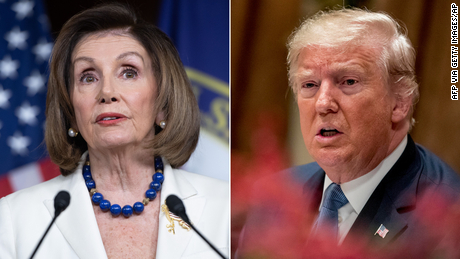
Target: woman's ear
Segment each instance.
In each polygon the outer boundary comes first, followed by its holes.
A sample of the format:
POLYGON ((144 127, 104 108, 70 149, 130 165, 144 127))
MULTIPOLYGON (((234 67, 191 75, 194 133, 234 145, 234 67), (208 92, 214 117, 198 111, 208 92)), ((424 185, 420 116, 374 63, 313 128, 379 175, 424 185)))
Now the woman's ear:
POLYGON ((76 122, 76 119, 75 118, 71 120, 70 124, 70 128, 74 129, 75 131, 79 132, 79 129, 76 122))
POLYGON ((165 121, 165 117, 164 113, 165 114, 163 110, 159 112, 158 113, 155 120, 156 125, 159 125, 160 127, 160 122, 163 121, 165 121))

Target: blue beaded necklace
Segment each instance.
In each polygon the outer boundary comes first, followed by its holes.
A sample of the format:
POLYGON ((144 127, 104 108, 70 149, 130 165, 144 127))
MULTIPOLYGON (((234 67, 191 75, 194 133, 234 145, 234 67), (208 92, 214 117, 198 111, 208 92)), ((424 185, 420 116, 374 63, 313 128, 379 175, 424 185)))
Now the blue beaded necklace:
POLYGON ((145 197, 142 202, 136 202, 133 206, 125 205, 122 209, 120 205, 116 204, 111 205, 109 201, 103 198, 103 195, 96 190, 96 184, 92 177, 91 172, 89 158, 86 162, 82 170, 84 180, 85 178, 86 185, 90 194, 92 202, 96 205, 99 205, 100 209, 104 212, 106 212, 110 210, 111 214, 115 217, 121 214, 127 218, 133 214, 133 210, 137 214, 141 214, 148 203, 156 198, 157 192, 161 190, 162 184, 164 180, 163 170, 164 166, 161 157, 154 157, 155 165, 155 174, 152 176, 153 180, 150 184, 150 188, 145 192, 146 199, 145 197))

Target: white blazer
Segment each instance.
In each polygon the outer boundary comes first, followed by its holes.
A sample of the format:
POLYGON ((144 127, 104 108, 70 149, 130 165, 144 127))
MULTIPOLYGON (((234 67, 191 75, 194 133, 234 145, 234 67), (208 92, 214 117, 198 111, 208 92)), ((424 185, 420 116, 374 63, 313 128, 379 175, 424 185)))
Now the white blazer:
MULTIPOLYGON (((14 193, 0 200, 0 259, 21 258, 29 258, 52 219, 54 215, 54 197, 61 190, 67 190, 71 196, 69 207, 59 216, 37 252, 34 258, 39 259, 61 258, 70 259, 76 258, 85 259, 107 258, 87 188, 81 173, 82 162, 70 176, 60 176, 40 184, 14 193)), ((171 168, 169 164, 165 163, 164 170, 165 180, 161 190, 162 204, 168 195, 175 194, 183 200, 188 216, 197 229, 215 245, 223 254, 228 256, 230 247, 229 214, 229 187, 227 182, 171 168)), ((188 231, 175 222, 175 234, 170 233, 166 226, 169 222, 164 213, 160 208, 158 240, 156 258, 160 259, 189 258, 221 258, 192 230, 188 231)))

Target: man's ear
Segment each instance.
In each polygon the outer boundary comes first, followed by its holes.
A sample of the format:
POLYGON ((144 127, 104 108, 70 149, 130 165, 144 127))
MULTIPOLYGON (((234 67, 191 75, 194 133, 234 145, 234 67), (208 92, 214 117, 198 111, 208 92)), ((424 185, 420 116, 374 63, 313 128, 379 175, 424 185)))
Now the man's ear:
POLYGON ((392 122, 394 123, 398 123, 406 119, 410 111, 412 103, 412 95, 406 97, 402 97, 398 95, 395 95, 395 98, 393 106, 392 117, 392 122))

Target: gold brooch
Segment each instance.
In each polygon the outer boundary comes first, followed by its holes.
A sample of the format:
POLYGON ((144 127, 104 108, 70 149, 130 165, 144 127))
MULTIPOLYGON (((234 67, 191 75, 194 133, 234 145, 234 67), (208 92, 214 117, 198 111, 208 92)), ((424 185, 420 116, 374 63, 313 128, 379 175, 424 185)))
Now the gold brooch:
POLYGON ((175 226, 174 221, 177 221, 181 227, 187 230, 188 231, 192 228, 178 216, 169 211, 168 207, 164 204, 162 205, 162 210, 165 214, 166 217, 169 222, 170 223, 165 226, 168 228, 168 232, 173 232, 171 233, 175 234, 175 230, 174 228, 175 226))

